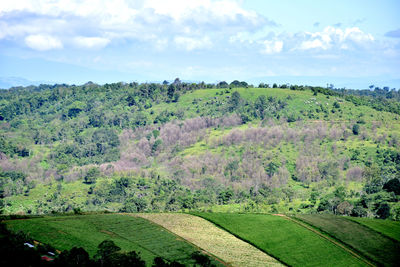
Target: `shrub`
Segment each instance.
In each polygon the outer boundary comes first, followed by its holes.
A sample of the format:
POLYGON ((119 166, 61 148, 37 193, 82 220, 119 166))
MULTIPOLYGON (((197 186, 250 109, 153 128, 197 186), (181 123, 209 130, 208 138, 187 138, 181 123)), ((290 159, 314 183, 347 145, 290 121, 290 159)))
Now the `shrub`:
POLYGON ((360 128, 358 124, 354 124, 352 128, 352 131, 354 135, 358 135, 360 131, 360 128))

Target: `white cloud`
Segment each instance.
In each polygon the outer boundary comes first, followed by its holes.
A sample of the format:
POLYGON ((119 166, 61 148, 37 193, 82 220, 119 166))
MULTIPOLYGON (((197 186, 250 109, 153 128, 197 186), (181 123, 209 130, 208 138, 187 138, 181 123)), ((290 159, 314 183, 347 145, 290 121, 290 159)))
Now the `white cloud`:
POLYGON ((308 52, 318 54, 324 54, 337 55, 343 52, 348 51, 360 50, 373 52, 373 51, 385 49, 385 46, 375 41, 375 38, 369 33, 364 32, 359 27, 354 27, 342 29, 337 27, 329 26, 320 31, 310 32, 286 33, 276 34, 273 32, 268 33, 268 35, 252 44, 248 35, 239 33, 230 38, 230 43, 240 43, 241 45, 258 46, 258 50, 263 54, 278 54, 291 53, 292 56, 295 53, 303 53, 308 52))
POLYGON ((353 45, 360 46, 366 46, 370 43, 374 41, 374 37, 371 34, 363 32, 362 30, 357 27, 347 28, 343 30, 332 26, 327 26, 323 31, 311 33, 307 32, 305 33, 305 37, 298 48, 299 50, 320 49, 325 50, 333 48, 346 49, 350 49, 353 45))
POLYGON ((320 48, 324 50, 328 49, 328 44, 319 39, 315 39, 311 41, 305 41, 301 43, 300 49, 304 50, 311 49, 320 48))
POLYGON ((344 39, 352 40, 353 42, 360 43, 369 42, 374 41, 374 37, 370 34, 369 33, 365 33, 362 31, 357 27, 352 27, 354 28, 347 28, 344 33, 344 39))
POLYGON ((174 41, 177 46, 186 50, 191 51, 196 49, 200 49, 209 48, 212 46, 211 40, 207 37, 199 38, 187 37, 179 36, 174 38, 174 41))
POLYGON ((27 46, 35 50, 44 51, 55 49, 59 49, 63 48, 63 45, 60 40, 54 37, 47 35, 30 35, 25 38, 25 42, 27 46))
POLYGON ((199 24, 213 22, 208 20, 211 18, 222 21, 237 20, 239 16, 244 18, 254 24, 258 24, 261 18, 255 11, 249 11, 241 8, 237 2, 228 0, 213 1, 209 0, 193 0, 189 1, 185 0, 171 0, 167 1, 163 0, 146 0, 143 7, 154 9, 155 13, 170 17, 177 21, 195 20, 199 24))
POLYGON ((265 40, 267 41, 263 41, 263 46, 264 46, 261 52, 265 54, 274 54, 279 53, 282 51, 283 47, 283 41, 273 41, 265 40))
POLYGON ((195 39, 191 36, 209 36, 213 39, 220 38, 228 38, 233 34, 240 32, 253 31, 274 23, 252 10, 244 9, 239 2, 232 0, 173 0, 169 1, 161 0, 146 0, 140 1, 118 0, 111 1, 103 0, 13 0, 13 1, 0 1, 0 39, 6 38, 16 40, 25 38, 30 35, 46 35, 58 37, 67 45, 71 44, 83 48, 101 48, 118 39, 137 40, 152 43, 154 48, 159 50, 166 46, 166 41, 157 42, 157 40, 174 40, 181 47, 189 50, 207 47, 211 44, 209 39, 195 39))
POLYGON ((100 37, 87 37, 79 36, 74 38, 74 42, 78 47, 89 48, 102 48, 106 46, 110 41, 109 39, 100 37))

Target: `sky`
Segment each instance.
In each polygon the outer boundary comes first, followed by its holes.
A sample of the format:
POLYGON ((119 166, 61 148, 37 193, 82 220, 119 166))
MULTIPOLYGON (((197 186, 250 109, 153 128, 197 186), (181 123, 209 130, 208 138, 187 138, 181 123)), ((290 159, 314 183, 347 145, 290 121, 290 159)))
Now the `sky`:
POLYGON ((366 88, 371 84, 400 88, 400 4, 398 0, 337 0, 333 1, 289 0, 272 1, 266 0, 140 0, 136 1, 122 0, 6 0, 0 2, 0 88, 3 80, 3 87, 33 82, 81 84, 90 81, 102 84, 123 81, 147 82, 179 79, 189 81, 203 81, 212 83, 220 81, 244 80, 256 85, 260 82, 323 85, 331 82, 337 87, 366 88))

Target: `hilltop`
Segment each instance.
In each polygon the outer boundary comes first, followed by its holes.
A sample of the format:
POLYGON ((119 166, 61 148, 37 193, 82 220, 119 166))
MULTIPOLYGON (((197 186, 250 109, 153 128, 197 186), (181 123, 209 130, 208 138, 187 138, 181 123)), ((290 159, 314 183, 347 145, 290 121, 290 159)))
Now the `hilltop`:
POLYGON ((14 88, 0 91, 0 129, 2 213, 40 214, 57 212, 105 210, 126 212, 195 210, 312 213, 331 213, 356 216, 399 219, 400 213, 399 197, 400 151, 400 111, 398 92, 393 91, 375 95, 358 95, 354 92, 332 90, 319 87, 266 85, 261 83, 258 89, 238 80, 230 84, 184 83, 177 79, 173 83, 153 84, 121 83, 98 85, 90 82, 82 86, 68 85, 44 85, 14 88))

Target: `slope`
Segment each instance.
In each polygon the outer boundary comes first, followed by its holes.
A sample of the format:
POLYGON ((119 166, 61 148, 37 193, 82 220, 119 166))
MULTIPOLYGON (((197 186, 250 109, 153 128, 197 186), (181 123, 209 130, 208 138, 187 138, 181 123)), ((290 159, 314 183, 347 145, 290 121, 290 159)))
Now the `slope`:
MULTIPOLYGON (((93 257, 96 253, 98 244, 107 239, 112 240, 124 251, 134 251, 139 252, 141 256, 150 267, 154 258, 159 256, 169 261, 176 261, 188 265, 195 263, 191 258, 191 254, 197 250, 194 246, 166 231, 162 228, 141 218, 114 214, 99 214, 97 215, 63 216, 56 216, 22 220, 14 220, 6 221, 7 226, 14 231, 22 231, 30 235, 30 237, 40 242, 50 244, 59 250, 70 249, 75 246, 82 247, 93 257)), ((219 265, 219 263, 215 262, 213 263, 219 265)))
POLYGON ((213 224, 199 217, 187 214, 177 213, 142 213, 138 214, 132 214, 132 216, 138 216, 149 220, 157 224, 158 224, 204 250, 220 258, 232 266, 283 266, 278 261, 263 252, 217 227, 213 224))
POLYGON ((283 262, 291 266, 367 266, 364 262, 352 256, 351 254, 311 231, 293 222, 278 216, 258 214, 235 214, 213 213, 194 213, 212 222, 242 239, 269 253, 283 262))
POLYGON ((296 215, 295 217, 315 227, 346 244, 368 258, 380 264, 387 266, 394 266, 400 261, 400 257, 399 253, 400 249, 400 243, 381 234, 369 228, 340 216, 326 215, 296 215))

